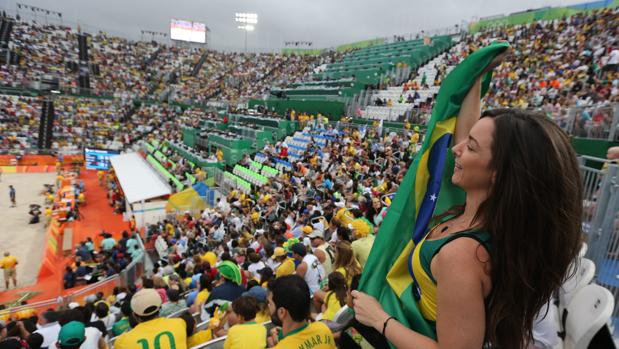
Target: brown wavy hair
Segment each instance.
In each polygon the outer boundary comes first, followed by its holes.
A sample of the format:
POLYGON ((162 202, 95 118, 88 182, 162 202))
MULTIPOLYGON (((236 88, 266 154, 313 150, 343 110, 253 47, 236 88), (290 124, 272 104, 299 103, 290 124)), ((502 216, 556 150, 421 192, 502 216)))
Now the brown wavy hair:
POLYGON ((490 165, 496 176, 488 197, 480 206, 475 219, 491 236, 491 262, 492 292, 486 300, 486 341, 493 347, 504 349, 521 349, 531 341, 533 322, 536 315, 573 271, 570 266, 575 260, 581 245, 582 181, 575 153, 566 134, 552 121, 540 114, 517 109, 500 109, 484 112, 483 117, 492 117, 495 122, 495 132, 491 148, 492 158, 490 165))
POLYGON ((356 275, 361 274, 361 268, 360 266, 354 257, 352 247, 350 242, 343 240, 341 240, 336 243, 336 256, 333 268, 335 270, 341 267, 346 271, 346 278, 348 282, 356 275))

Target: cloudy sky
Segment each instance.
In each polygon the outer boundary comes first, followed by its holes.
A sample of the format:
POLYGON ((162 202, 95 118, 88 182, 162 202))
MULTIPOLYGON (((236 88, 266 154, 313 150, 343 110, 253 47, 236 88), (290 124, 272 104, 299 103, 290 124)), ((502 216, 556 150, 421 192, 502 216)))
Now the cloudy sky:
MULTIPOLYGON (((16 3, 21 3, 61 12, 64 23, 74 26, 79 23, 84 30, 91 32, 103 30, 111 34, 137 39, 141 38, 140 30, 147 30, 169 33, 170 18, 191 20, 205 23, 210 29, 209 46, 217 49, 238 50, 244 47, 244 32, 238 29, 234 19, 235 12, 253 12, 258 14, 259 20, 255 31, 248 34, 248 45, 251 50, 280 49, 286 41, 311 41, 315 47, 323 48, 356 41, 399 34, 415 33, 423 29, 443 28, 470 21, 475 18, 547 6, 558 6, 586 2, 586 0, 371 0, 19 0, 0 0, 0 7, 13 14, 17 9, 16 3)), ((38 21, 45 22, 45 16, 38 14, 38 21)), ((31 11, 23 9, 19 11, 23 16, 31 11)))

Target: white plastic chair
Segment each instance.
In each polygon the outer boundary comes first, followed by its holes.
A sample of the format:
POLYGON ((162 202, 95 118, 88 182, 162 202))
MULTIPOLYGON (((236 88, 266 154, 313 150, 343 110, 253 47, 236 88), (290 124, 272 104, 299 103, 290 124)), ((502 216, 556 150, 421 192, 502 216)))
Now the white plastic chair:
POLYGON ((614 306, 615 301, 611 292, 602 286, 592 284, 581 288, 574 296, 567 309, 568 313, 567 315, 565 332, 566 336, 563 345, 563 349, 586 349, 593 338, 598 331, 609 322, 614 306))
POLYGON ((596 268, 594 262, 586 258, 579 259, 578 269, 574 275, 569 279, 565 281, 559 290, 559 306, 560 314, 562 314, 564 309, 569 306, 571 300, 578 291, 592 281, 595 275, 596 268))
POLYGON ((588 244, 585 242, 583 242, 581 248, 581 250, 579 252, 579 256, 580 258, 584 258, 588 250, 588 244))

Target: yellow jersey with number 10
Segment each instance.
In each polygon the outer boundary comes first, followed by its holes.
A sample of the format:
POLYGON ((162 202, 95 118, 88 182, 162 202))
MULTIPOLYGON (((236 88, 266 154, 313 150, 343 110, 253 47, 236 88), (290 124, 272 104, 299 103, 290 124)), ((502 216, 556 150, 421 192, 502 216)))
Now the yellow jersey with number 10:
POLYGON ((130 331, 125 333, 118 337, 114 344, 114 349, 187 349, 186 325, 184 320, 176 318, 157 318, 146 322, 138 324, 135 328, 130 331))

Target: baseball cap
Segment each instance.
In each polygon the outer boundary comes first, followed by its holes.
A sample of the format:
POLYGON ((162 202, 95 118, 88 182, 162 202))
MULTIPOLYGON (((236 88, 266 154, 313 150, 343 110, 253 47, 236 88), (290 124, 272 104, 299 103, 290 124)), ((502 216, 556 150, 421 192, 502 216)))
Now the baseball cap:
POLYGON ((315 229, 307 236, 311 239, 316 238, 320 238, 324 239, 324 232, 321 230, 319 229, 315 229))
POLYGON ((85 326, 83 323, 76 321, 72 321, 62 326, 58 335, 58 340, 59 344, 66 346, 73 346, 82 343, 85 339, 85 326))
POLYGON ((131 300, 131 308, 134 313, 139 316, 149 316, 154 314, 158 312, 162 304, 162 300, 159 294, 156 290, 152 289, 142 289, 133 296, 131 300))
POLYGON ((313 228, 312 227, 312 226, 307 225, 309 226, 304 226, 302 229, 303 233, 308 234, 312 233, 313 228))
POLYGON ((286 252, 284 248, 280 247, 276 247, 274 250, 274 252, 271 258, 274 259, 278 257, 285 256, 286 254, 286 252))
POLYGON ((243 293, 242 295, 245 296, 249 296, 253 297, 260 303, 266 303, 267 299, 267 290, 260 286, 254 286, 248 291, 243 293))
POLYGON ((208 251, 201 257, 202 261, 208 262, 209 263, 211 267, 214 267, 216 265, 217 261, 217 255, 211 251, 208 251))

